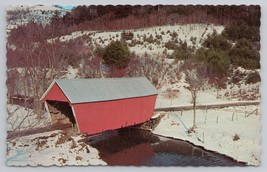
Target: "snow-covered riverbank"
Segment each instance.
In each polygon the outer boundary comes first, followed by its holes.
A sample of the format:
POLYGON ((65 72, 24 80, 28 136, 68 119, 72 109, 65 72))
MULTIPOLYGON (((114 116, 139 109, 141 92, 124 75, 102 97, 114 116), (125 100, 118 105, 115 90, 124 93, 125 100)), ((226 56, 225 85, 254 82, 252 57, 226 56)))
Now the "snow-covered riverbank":
POLYGON ((193 130, 190 130, 193 124, 193 111, 160 112, 159 113, 164 115, 160 122, 152 132, 161 135, 188 141, 196 145, 204 147, 205 149, 214 151, 231 157, 238 161, 245 162, 249 165, 259 166, 261 162, 260 157, 261 148, 260 150, 260 111, 257 112, 258 106, 242 106, 244 107, 219 109, 201 110, 197 110, 196 121, 197 128, 193 130))
POLYGON ((25 166, 29 165, 32 166, 36 166, 40 165, 45 166, 58 165, 56 166, 75 165, 84 165, 82 166, 91 165, 107 165, 104 161, 100 159, 98 152, 96 149, 78 140, 82 140, 82 135, 75 136, 71 136, 67 135, 61 131, 53 131, 49 132, 42 133, 21 137, 13 140, 7 141, 7 151, 6 164, 9 166, 25 166))

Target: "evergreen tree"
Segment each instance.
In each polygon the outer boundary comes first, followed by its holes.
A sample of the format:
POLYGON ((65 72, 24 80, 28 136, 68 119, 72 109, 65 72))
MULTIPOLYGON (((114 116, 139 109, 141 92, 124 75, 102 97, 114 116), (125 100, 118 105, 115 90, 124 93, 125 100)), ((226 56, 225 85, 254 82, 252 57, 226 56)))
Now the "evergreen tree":
POLYGON ((248 69, 259 69, 260 67, 260 55, 258 51, 254 48, 252 43, 248 40, 243 38, 235 44, 235 45, 231 50, 229 53, 229 54, 231 61, 232 64, 237 66, 241 66, 248 69))
POLYGON ((235 23, 226 27, 222 34, 225 38, 235 41, 238 41, 244 38, 252 42, 259 42, 260 40, 260 34, 259 27, 251 26, 247 24, 244 22, 239 22, 235 23))
POLYGON ((174 46, 174 48, 173 46, 174 51, 172 55, 175 59, 180 60, 184 60, 189 59, 193 57, 193 48, 189 47, 185 41, 183 43, 180 39, 179 42, 179 44, 174 46))
POLYGON ((213 73, 217 75, 223 76, 227 75, 228 70, 230 66, 230 60, 229 55, 228 55, 232 45, 229 43, 227 39, 220 35, 218 35, 215 31, 212 35, 208 36, 208 38, 202 43, 203 47, 197 50, 195 56, 195 57, 198 61, 203 63, 207 65, 210 72, 211 73, 213 73))
POLYGON ((127 67, 129 60, 130 53, 129 49, 125 43, 120 41, 115 41, 117 42, 112 41, 105 49, 103 55, 103 59, 106 64, 112 66, 110 67, 123 68, 127 67))
POLYGON ((217 49, 212 48, 210 49, 201 48, 196 52, 195 57, 196 59, 201 62, 208 65, 210 72, 213 72, 218 75, 226 75, 228 70, 230 66, 230 59, 228 55, 224 51, 217 49))
POLYGON ((226 38, 220 35, 219 35, 215 32, 214 31, 212 35, 208 35, 207 39, 204 41, 203 45, 204 47, 217 49, 225 51, 229 51, 232 45, 230 44, 226 38))

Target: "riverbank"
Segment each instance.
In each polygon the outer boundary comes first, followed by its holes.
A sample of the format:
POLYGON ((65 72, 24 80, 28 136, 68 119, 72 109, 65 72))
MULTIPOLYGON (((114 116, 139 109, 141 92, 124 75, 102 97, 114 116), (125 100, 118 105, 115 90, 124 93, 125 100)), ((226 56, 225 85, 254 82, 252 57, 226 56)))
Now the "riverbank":
POLYGON ((33 134, 28 136, 18 137, 14 139, 7 141, 7 148, 6 165, 11 166, 49 166, 53 165, 60 166, 68 166, 72 165, 77 166, 100 165, 108 165, 104 161, 100 159, 98 150, 94 148, 89 145, 82 142, 84 135, 71 136, 67 134, 64 131, 56 130, 55 131, 43 132, 44 133, 33 134))
POLYGON ((158 112, 155 116, 163 115, 163 116, 157 126, 150 131, 155 134, 175 138, 187 141, 195 145, 200 146, 208 150, 214 151, 228 156, 240 162, 244 162, 248 165, 257 166, 261 164, 260 155, 260 112, 256 110, 259 106, 243 106, 245 107, 230 108, 203 110, 196 110, 196 124, 197 128, 193 129, 191 128, 193 124, 193 110, 185 111, 163 112, 158 112))

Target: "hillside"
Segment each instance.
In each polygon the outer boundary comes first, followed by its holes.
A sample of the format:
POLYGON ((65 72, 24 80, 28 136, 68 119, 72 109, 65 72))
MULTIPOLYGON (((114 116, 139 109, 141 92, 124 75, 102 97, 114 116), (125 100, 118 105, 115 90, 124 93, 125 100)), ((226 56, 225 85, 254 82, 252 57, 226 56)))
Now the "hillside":
POLYGON ((118 41, 122 39, 122 33, 131 33, 133 34, 132 38, 126 41, 129 47, 130 51, 138 55, 143 55, 146 53, 152 55, 162 55, 165 50, 168 55, 171 55, 173 51, 165 47, 165 44, 173 39, 180 40, 187 43, 188 46, 194 46, 197 48, 201 47, 201 45, 205 39, 215 31, 220 35, 223 30, 225 26, 218 26, 211 24, 184 24, 186 25, 161 26, 146 28, 130 30, 123 30, 111 32, 91 31, 80 31, 71 33, 71 34, 59 37, 58 39, 63 42, 75 39, 78 39, 82 37, 86 37, 87 41, 84 45, 97 47, 99 46, 104 47, 108 45, 112 41, 118 41), (174 35, 176 35, 174 39, 174 35))
POLYGON ((33 21, 46 25, 50 23, 52 18, 57 12, 59 16, 63 17, 66 13, 66 11, 60 8, 52 6, 48 6, 38 5, 32 6, 26 5, 22 5, 20 6, 8 6, 6 10, 7 12, 7 17, 6 15, 7 23, 6 30, 8 34, 12 29, 16 28, 21 25, 26 25, 29 21, 33 21))

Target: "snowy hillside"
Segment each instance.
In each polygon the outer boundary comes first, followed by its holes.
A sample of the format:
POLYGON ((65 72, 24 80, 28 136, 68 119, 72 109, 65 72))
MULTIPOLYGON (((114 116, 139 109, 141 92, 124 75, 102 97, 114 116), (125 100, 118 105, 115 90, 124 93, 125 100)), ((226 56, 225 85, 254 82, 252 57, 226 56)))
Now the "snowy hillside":
POLYGON ((46 24, 50 23, 50 20, 55 13, 57 11, 58 11, 60 16, 63 16, 66 12, 66 11, 60 8, 52 6, 44 6, 40 5, 30 6, 27 5, 23 6, 9 6, 6 8, 7 14, 7 24, 6 29, 8 34, 9 33, 11 29, 16 28, 17 26, 26 24, 30 21, 38 22, 39 23, 46 24))
MULTIPOLYGON (((191 85, 187 84, 185 71, 180 69, 182 62, 176 63, 174 59, 163 58, 166 57, 170 57, 173 51, 173 50, 165 48, 165 45, 168 41, 179 40, 186 42, 188 46, 194 46, 196 50, 201 47, 201 45, 205 39, 215 31, 220 35, 224 29, 224 26, 219 26, 211 24, 184 24, 186 25, 160 26, 133 30, 115 31, 104 32, 100 31, 78 31, 71 34, 59 37, 53 39, 58 39, 62 42, 66 42, 77 39, 82 39, 85 46, 91 46, 96 47, 98 46, 105 47, 112 41, 120 40, 123 33, 132 33, 133 35, 132 39, 126 40, 128 46, 131 52, 135 52, 135 54, 142 56, 148 55, 148 56, 157 60, 163 59, 162 75, 159 79, 158 86, 157 86, 159 93, 156 104, 156 108, 184 105, 190 105, 192 99, 190 90, 187 88, 191 85), (174 91, 174 94, 172 98, 169 97, 169 91, 174 91)), ((238 84, 228 84, 225 89, 217 89, 208 83, 199 91, 198 96, 202 98, 197 100, 197 104, 206 104, 210 102, 217 103, 222 103, 230 101, 251 100, 259 99, 259 83, 251 84, 247 84, 245 81, 246 77, 243 77, 238 84)), ((77 69, 69 67, 67 73, 64 77, 67 78, 73 78, 77 77, 79 78, 77 69)), ((233 76, 237 72, 243 75, 247 75, 253 71, 239 67, 233 71, 233 76)))
POLYGON ((122 32, 129 32, 133 33, 133 38, 126 41, 130 49, 130 51, 134 52, 138 55, 142 55, 146 53, 153 55, 162 55, 166 51, 170 55, 174 50, 168 50, 165 46, 165 44, 175 38, 177 40, 185 41, 188 46, 195 46, 195 48, 201 47, 201 43, 207 38, 207 35, 212 34, 215 30, 219 35, 224 30, 224 26, 218 26, 211 24, 184 24, 186 25, 162 26, 139 29, 135 30, 113 31, 108 32, 90 31, 81 31, 73 32, 72 34, 63 36, 58 39, 61 41, 67 41, 78 38, 83 36, 87 36, 87 45, 99 46, 104 47, 108 45, 112 41, 120 40, 122 32))

